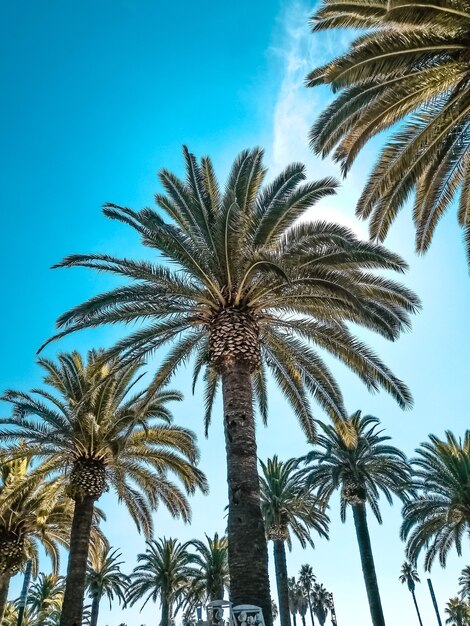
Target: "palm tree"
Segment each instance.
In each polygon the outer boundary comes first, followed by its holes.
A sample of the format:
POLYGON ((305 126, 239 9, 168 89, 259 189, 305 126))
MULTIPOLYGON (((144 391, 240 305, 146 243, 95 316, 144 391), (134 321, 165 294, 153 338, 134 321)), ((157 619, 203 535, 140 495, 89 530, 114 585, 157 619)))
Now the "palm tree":
POLYGON ((316 581, 316 577, 313 571, 313 568, 308 564, 303 564, 300 569, 299 576, 299 583, 303 588, 305 592, 308 602, 312 626, 314 626, 314 616, 311 595, 316 581))
POLYGON ((50 574, 46 575, 40 572, 38 579, 32 585, 28 599, 28 605, 32 614, 35 615, 35 619, 37 626, 44 626, 50 614, 60 611, 62 607, 64 591, 64 579, 56 574, 50 574))
POLYGON ((308 544, 314 546, 310 531, 315 530, 320 536, 328 538, 328 526, 329 520, 319 504, 318 499, 311 489, 305 487, 302 473, 297 470, 298 461, 294 458, 282 463, 276 455, 265 463, 261 462, 262 474, 260 478, 261 492, 261 508, 266 528, 267 539, 273 541, 273 548, 281 626, 290 626, 290 618, 288 592, 288 577, 285 545, 292 549, 292 536, 296 537, 303 548, 308 544))
POLYGON ((320 626, 324 626, 328 613, 330 606, 330 594, 322 584, 315 583, 313 591, 313 604, 315 615, 317 616, 320 626))
POLYGON ((354 520, 362 567, 371 615, 374 626, 384 626, 384 620, 368 527, 366 505, 368 504, 380 524, 382 520, 378 503, 380 492, 384 494, 388 502, 392 504, 392 493, 404 499, 410 476, 410 469, 405 456, 401 451, 387 443, 391 439, 378 430, 380 420, 371 416, 363 416, 359 410, 348 420, 348 429, 340 429, 320 423, 323 433, 317 440, 317 447, 305 457, 306 463, 314 463, 306 469, 307 483, 318 488, 318 496, 328 502, 334 491, 339 489, 341 493, 341 519, 345 522, 347 506, 351 506, 354 520))
POLYGON ((42 547, 51 559, 55 572, 59 565, 59 545, 67 547, 73 511, 70 501, 64 497, 60 483, 55 481, 44 480, 38 468, 32 471, 30 457, 24 456, 8 460, 3 455, 0 467, 0 622, 4 612, 11 577, 18 573, 28 560, 32 560, 33 572, 38 570, 39 547, 42 547))
POLYGON ((97 626, 100 601, 105 594, 109 600, 110 610, 112 601, 116 597, 120 603, 125 604, 126 598, 126 592, 129 582, 128 577, 123 574, 120 569, 122 562, 118 560, 122 555, 117 549, 113 550, 108 546, 104 545, 97 553, 93 554, 93 551, 87 567, 87 580, 86 582, 92 602, 90 626, 97 626))
POLYGON ((416 583, 419 583, 420 581, 417 570, 415 568, 408 560, 402 566, 400 575, 399 579, 402 584, 407 584, 409 590, 412 595, 413 600, 417 613, 420 626, 423 626, 418 605, 415 594, 415 589, 416 583))
POLYGON ((110 354, 120 354, 124 366, 167 344, 173 345, 154 379, 155 387, 167 382, 177 368, 194 356, 194 380, 205 369, 205 424, 209 426, 214 397, 221 381, 223 396, 229 494, 228 532, 231 597, 234 604, 250 603, 261 607, 267 626, 272 622, 265 533, 259 502, 259 486, 253 405, 256 398, 264 422, 267 417, 266 367, 292 404, 308 439, 314 436, 314 424, 307 395, 311 392, 334 420, 347 418, 340 390, 322 358, 308 343, 326 349, 348 365, 370 389, 385 388, 404 407, 411 403, 409 392, 370 349, 350 335, 346 322, 353 321, 394 340, 409 323, 409 314, 420 308, 417 297, 397 283, 377 275, 374 270, 389 269, 401 272, 407 267, 400 257, 373 243, 360 241, 346 228, 322 222, 297 223, 299 218, 322 197, 334 193, 337 183, 330 179, 302 184, 306 170, 300 163, 289 166, 271 184, 261 188, 265 174, 262 149, 244 150, 234 162, 224 192, 220 189, 209 157, 200 162, 185 148, 187 179, 181 180, 165 169, 159 175, 166 194, 156 194, 157 205, 171 218, 168 223, 154 210, 135 211, 108 203, 103 210, 107 217, 124 222, 141 235, 143 243, 170 264, 134 261, 101 254, 69 256, 59 266, 83 266, 129 278, 134 282, 95 297, 62 315, 57 323, 61 331, 49 341, 84 328, 118 322, 145 322, 138 330, 117 343, 110 354))
POLYGON ((414 563, 422 550, 426 550, 424 565, 426 570, 430 569, 437 555, 441 565, 445 566, 448 552, 454 544, 459 555, 461 554, 462 538, 470 531, 470 430, 466 430, 463 441, 458 440, 451 432, 447 431, 445 440, 441 440, 434 435, 430 435, 430 442, 423 443, 417 451, 418 456, 411 461, 413 468, 413 480, 416 496, 405 505, 403 510, 402 539, 408 539, 407 548, 408 558, 414 563))
POLYGON ((462 601, 467 601, 465 602, 470 603, 470 566, 466 566, 462 571, 459 580, 460 590, 459 594, 462 601))
POLYGON ((288 600, 289 610, 292 616, 293 626, 297 626, 298 600, 298 584, 294 576, 293 577, 288 578, 288 600))
POLYGON ((56 393, 36 389, 30 394, 8 390, 2 398, 13 405, 13 417, 0 420, 8 429, 0 433, 0 439, 17 442, 9 445, 14 455, 26 452, 33 457, 46 460, 48 473, 66 475, 68 493, 74 502, 73 522, 70 537, 70 550, 61 622, 61 626, 81 625, 90 534, 95 503, 107 488, 112 487, 121 501, 125 504, 138 528, 148 537, 152 531, 151 509, 162 502, 173 516, 180 516, 187 522, 190 517, 190 509, 184 494, 168 476, 171 472, 182 482, 187 493, 193 493, 197 487, 206 490, 205 476, 193 465, 199 457, 193 432, 169 424, 171 417, 166 403, 182 398, 179 393, 154 388, 150 398, 146 391, 134 392, 134 387, 141 377, 136 375, 142 363, 137 361, 117 370, 115 359, 104 363, 102 351, 90 351, 85 362, 77 352, 59 355, 58 363, 45 359, 38 360, 46 373, 44 380, 56 393), (36 415, 40 421, 28 418, 36 415))
POLYGON ((224 596, 224 591, 229 588, 228 553, 228 542, 225 536, 220 537, 216 532, 213 538, 206 535, 206 542, 195 540, 190 541, 187 545, 196 549, 196 553, 191 555, 191 565, 188 582, 188 589, 185 595, 184 606, 192 611, 198 602, 205 604, 210 601, 222 600, 224 596))
POLYGON ((460 192, 459 223, 463 227, 470 256, 470 103, 468 49, 468 38, 470 34, 470 12, 468 0, 441 0, 435 3, 397 0, 357 0, 353 3, 336 0, 324 0, 312 20, 316 31, 339 27, 360 28, 361 33, 344 54, 312 72, 308 78, 308 86, 327 84, 340 93, 320 117, 312 129, 311 140, 315 152, 324 156, 334 150, 334 159, 341 163, 343 174, 347 173, 357 155, 367 141, 383 130, 396 126, 374 167, 358 204, 357 213, 364 218, 371 217, 370 232, 373 238, 384 239, 399 210, 405 203, 411 192, 415 190, 414 219, 416 227, 416 246, 419 253, 427 250, 438 222, 448 207, 460 192))
POLYGON ((173 608, 178 602, 187 588, 187 582, 191 574, 192 555, 188 551, 189 543, 182 544, 177 539, 163 539, 148 541, 145 553, 138 554, 137 559, 139 564, 134 570, 131 576, 132 581, 128 591, 128 602, 131 606, 144 597, 145 599, 142 609, 150 599, 155 603, 160 598, 161 614, 160 626, 169 626, 173 617, 173 608))
POLYGON ((447 615, 446 624, 449 624, 451 626, 469 626, 470 622, 470 609, 468 605, 455 597, 456 598, 451 598, 447 604, 445 611, 447 615))

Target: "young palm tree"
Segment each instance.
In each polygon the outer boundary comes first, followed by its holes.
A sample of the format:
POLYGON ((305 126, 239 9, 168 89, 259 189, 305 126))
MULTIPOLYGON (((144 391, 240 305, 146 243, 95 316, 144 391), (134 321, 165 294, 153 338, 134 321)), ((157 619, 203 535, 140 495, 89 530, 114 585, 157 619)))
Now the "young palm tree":
MULTIPOLYGON (((303 548, 309 545, 314 546, 310 533, 313 529, 322 537, 328 538, 328 526, 329 520, 317 498, 311 488, 306 488, 302 473, 297 470, 297 459, 291 459, 285 462, 279 461, 277 455, 265 463, 261 462, 262 474, 260 478, 261 492, 261 507, 266 529, 267 538, 273 542, 273 549, 281 626, 290 626, 290 618, 288 592, 288 577, 285 546, 292 547, 292 536, 296 537, 303 548)), ((303 615, 299 607, 299 614, 303 615)))
POLYGON ((413 480, 416 496, 405 505, 403 510, 402 539, 408 539, 407 548, 408 558, 414 563, 422 550, 426 550, 424 565, 426 570, 430 569, 434 560, 438 555, 441 566, 445 566, 448 552, 454 544, 458 554, 461 555, 462 539, 470 531, 470 429, 465 434, 463 441, 458 440, 451 432, 447 431, 445 440, 441 440, 434 435, 430 435, 430 442, 423 443, 417 451, 418 456, 411 461, 413 468, 413 480))
POLYGON ((204 604, 211 601, 224 599, 225 589, 229 589, 228 552, 228 542, 225 536, 220 537, 216 532, 213 538, 206 535, 206 542, 195 540, 189 541, 188 546, 195 548, 196 552, 191 555, 191 567, 188 582, 188 589, 185 595, 184 606, 193 610, 196 604, 200 602, 204 604))
POLYGON ((28 599, 28 604, 30 611, 35 617, 35 623, 39 626, 44 626, 50 615, 56 613, 61 610, 64 592, 64 578, 55 574, 50 574, 46 575, 40 572, 38 579, 33 584, 30 591, 28 599))
POLYGON ((468 0, 440 0, 436 3, 396 0, 357 0, 353 3, 336 0, 324 0, 312 20, 316 31, 339 27, 352 27, 363 31, 346 52, 308 75, 308 85, 329 84, 339 95, 318 119, 310 134, 314 151, 324 156, 334 150, 334 158, 341 163, 343 174, 347 173, 357 155, 367 141, 383 130, 396 126, 396 130, 389 138, 372 172, 358 204, 357 213, 364 218, 371 216, 370 233, 373 238, 384 239, 391 224, 411 193, 415 190, 414 220, 416 227, 416 247, 419 252, 425 252, 430 244, 436 225, 448 207, 460 192, 459 221, 464 231, 470 256, 470 73, 468 55, 468 39, 470 35, 470 11, 468 0))
POLYGON ((264 527, 260 507, 253 402, 257 398, 263 420, 267 418, 266 366, 289 399, 308 438, 313 437, 314 425, 307 396, 311 392, 334 420, 346 418, 341 392, 323 360, 309 344, 326 349, 347 364, 369 388, 384 387, 403 407, 411 404, 408 390, 369 349, 350 334, 346 322, 353 321, 394 340, 409 323, 408 314, 420 307, 416 296, 397 283, 375 274, 375 269, 405 270, 403 259, 372 243, 359 241, 349 229, 321 222, 297 224, 297 220, 322 197, 334 193, 337 183, 330 179, 302 184, 306 170, 300 163, 289 166, 270 184, 262 188, 265 173, 262 150, 243 151, 234 162, 224 192, 220 189, 209 157, 198 161, 185 147, 186 181, 165 170, 159 174, 166 195, 156 194, 156 202, 169 219, 166 223, 159 213, 150 209, 138 211, 109 204, 103 210, 107 217, 124 222, 141 235, 143 244, 161 256, 155 263, 100 255, 72 255, 58 265, 65 267, 82 266, 130 278, 132 283, 95 297, 64 314, 57 322, 61 331, 54 339, 83 328, 118 322, 144 322, 144 326, 117 343, 112 353, 121 355, 123 365, 143 357, 166 343, 173 345, 153 383, 159 386, 193 355, 195 359, 194 379, 205 368, 205 422, 209 426, 214 397, 220 382, 223 394, 229 492, 228 534, 231 599, 235 604, 248 603, 262 607, 267 626, 272 622, 264 527))
POLYGON ((299 583, 303 588, 305 592, 308 602, 312 626, 314 626, 314 617, 312 601, 312 593, 314 586, 316 582, 316 577, 313 571, 313 568, 309 564, 305 564, 301 566, 298 578, 299 579, 299 583))
POLYGON ((129 584, 129 578, 121 572, 120 565, 124 562, 117 560, 121 557, 121 553, 117 549, 112 550, 109 546, 103 545, 101 549, 93 554, 93 550, 89 560, 87 570, 87 578, 86 582, 92 602, 90 626, 97 626, 98 620, 100 601, 105 594, 108 597, 110 609, 114 598, 118 599, 119 603, 125 604, 126 598, 126 591, 129 584))
POLYGON ((470 604, 470 566, 466 566, 462 571, 459 580, 460 590, 459 594, 462 601, 465 601, 470 604))
POLYGON ((330 607, 331 598, 330 594, 322 584, 315 583, 313 591, 313 604, 315 615, 317 616, 320 626, 324 626, 330 607))
POLYGON ((402 584, 407 584, 409 590, 412 595, 413 600, 417 614, 420 626, 423 626, 420 613, 415 594, 416 583, 419 583, 420 581, 417 570, 415 568, 408 560, 402 566, 400 575, 399 579, 402 584))
POLYGON ((145 599, 142 609, 150 599, 155 603, 160 598, 161 616, 160 626, 170 626, 173 615, 173 608, 177 605, 183 594, 187 589, 187 583, 191 573, 192 556, 188 550, 189 543, 182 544, 177 539, 163 539, 148 541, 145 553, 138 554, 137 558, 139 564, 134 570, 131 576, 131 582, 128 592, 128 602, 131 606, 144 597, 145 599))
POLYGON ((378 503, 380 491, 384 494, 388 502, 392 504, 392 493, 404 499, 410 478, 410 469, 405 456, 401 451, 387 443, 391 439, 378 430, 380 420, 371 416, 363 416, 359 410, 348 420, 349 432, 329 425, 320 424, 324 434, 318 437, 317 447, 305 457, 306 462, 313 464, 306 470, 307 483, 317 488, 319 497, 328 501, 334 492, 339 489, 341 493, 341 519, 345 522, 347 506, 351 506, 354 520, 362 567, 371 615, 374 626, 384 626, 384 620, 368 527, 366 506, 368 503, 378 522, 382 522, 378 503))
POLYGON ((456 597, 450 599, 446 607, 445 612, 447 616, 446 623, 452 626, 470 626, 470 609, 468 605, 464 602, 463 602, 456 597))
POLYGON ((59 355, 57 363, 42 358, 39 362, 46 372, 44 380, 56 393, 36 389, 30 394, 8 390, 2 398, 13 405, 13 417, 0 421, 9 427, 0 433, 0 440, 17 442, 10 448, 17 454, 24 450, 31 456, 46 460, 49 473, 66 475, 68 483, 68 493, 74 502, 73 522, 70 537, 70 550, 61 622, 61 626, 76 626, 81 625, 90 534, 95 503, 108 487, 112 487, 121 501, 125 504, 138 528, 148 537, 152 530, 151 510, 161 501, 172 514, 189 521, 190 511, 185 495, 168 476, 171 472, 182 482, 187 493, 193 493, 196 488, 206 489, 205 477, 194 465, 198 457, 194 433, 169 424, 171 416, 166 405, 169 401, 181 399, 178 393, 155 388, 149 398, 145 391, 135 392, 134 387, 140 378, 136 376, 142 363, 137 361, 115 372, 116 361, 104 362, 102 352, 90 351, 85 362, 77 352, 59 355), (41 421, 33 420, 28 416, 38 416, 41 421))

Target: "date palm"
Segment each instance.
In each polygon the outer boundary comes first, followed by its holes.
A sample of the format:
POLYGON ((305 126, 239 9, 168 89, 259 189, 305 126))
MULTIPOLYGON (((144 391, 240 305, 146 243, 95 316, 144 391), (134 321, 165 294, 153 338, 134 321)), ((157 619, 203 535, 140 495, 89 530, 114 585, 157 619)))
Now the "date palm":
POLYGON ((446 623, 451 626, 470 626, 470 609, 468 605, 464 602, 455 597, 450 599, 446 607, 445 612, 447 616, 446 623))
POLYGON ((381 492, 392 505, 392 493, 400 498, 405 498, 410 479, 410 469, 405 456, 401 451, 388 443, 390 437, 386 436, 379 429, 379 420, 371 415, 363 416, 359 410, 348 421, 349 433, 333 426, 320 423, 323 433, 318 439, 317 446, 304 459, 310 464, 306 471, 306 482, 316 488, 319 497, 328 501, 336 490, 341 490, 341 520, 345 522, 347 507, 352 509, 364 578, 372 620, 374 626, 384 626, 384 619, 367 521, 367 504, 381 524, 382 519, 379 507, 379 497, 381 492))
POLYGON ((86 583, 92 602, 90 626, 97 626, 98 620, 100 602, 102 597, 106 595, 109 601, 110 610, 113 598, 117 598, 120 603, 125 604, 126 598, 126 591, 129 584, 129 578, 121 572, 120 566, 123 562, 119 560, 121 554, 118 549, 112 550, 109 546, 103 545, 100 550, 91 552, 87 568, 87 578, 86 583))
POLYGON ((67 491, 74 504, 73 522, 70 537, 70 550, 61 622, 61 626, 77 626, 81 624, 91 526, 95 503, 107 488, 112 488, 125 505, 138 528, 148 537, 152 531, 151 511, 161 502, 171 514, 189 521, 190 509, 185 495, 172 479, 172 474, 181 481, 187 493, 193 493, 196 488, 206 489, 205 477, 194 465, 198 458, 195 436, 191 431, 171 425, 167 402, 181 399, 178 393, 155 387, 150 398, 146 391, 135 392, 134 386, 141 377, 137 375, 142 364, 139 360, 117 370, 115 359, 104 363, 102 351, 90 351, 85 361, 77 352, 59 355, 58 362, 40 358, 39 363, 45 371, 44 383, 52 388, 55 393, 38 389, 28 393, 7 391, 2 398, 13 405, 13 417, 0 420, 7 428, 0 432, 0 440, 9 442, 13 454, 24 450, 34 458, 46 460, 49 474, 65 475, 68 483, 67 491), (29 416, 40 417, 39 422, 29 416))
POLYGON ((460 590, 459 595, 462 601, 465 601, 470 604, 470 566, 466 566, 462 571, 459 580, 460 590))
POLYGON ((412 460, 413 470, 413 479, 416 495, 411 501, 405 504, 403 511, 402 538, 407 540, 407 551, 409 559, 414 562, 425 549, 424 569, 429 570, 436 556, 444 568, 449 550, 455 545, 458 555, 462 550, 462 539, 467 537, 470 530, 470 430, 467 430, 463 440, 458 440, 450 431, 446 431, 446 437, 443 441, 434 435, 430 435, 430 441, 423 443, 417 451, 418 456, 412 460))
POLYGON ((95 297, 59 317, 60 332, 49 341, 84 328, 119 322, 144 322, 140 328, 117 343, 110 354, 119 354, 126 365, 167 344, 172 346, 154 380, 156 386, 166 382, 193 355, 195 380, 204 369, 206 425, 210 422, 214 396, 222 383, 229 492, 228 532, 231 597, 234 604, 249 603, 262 607, 267 626, 272 622, 267 563, 267 547, 259 501, 259 486, 253 404, 256 398, 264 421, 267 416, 266 367, 293 406, 307 437, 312 439, 315 430, 307 395, 311 393, 335 421, 347 417, 338 385, 313 345, 331 352, 348 365, 370 389, 385 388, 405 408, 411 400, 408 390, 371 350, 352 336, 347 327, 349 320, 394 340, 409 323, 409 315, 420 307, 416 296, 396 282, 375 274, 375 270, 388 269, 401 272, 406 268, 402 259, 380 246, 359 240, 346 228, 321 222, 299 224, 297 220, 321 198, 335 192, 337 183, 330 179, 305 183, 305 167, 292 163, 271 183, 262 188, 265 173, 262 149, 244 150, 234 162, 224 190, 220 190, 210 158, 199 161, 185 148, 186 177, 183 181, 165 169, 159 175, 165 194, 156 194, 156 202, 170 220, 166 222, 158 211, 147 209, 139 211, 110 204, 104 207, 105 216, 125 223, 141 235, 143 244, 158 255, 156 262, 130 260, 102 254, 68 256, 59 266, 92 268, 130 279, 131 283, 95 297))
POLYGON ((420 581, 418 573, 413 564, 408 561, 406 561, 402 566, 400 575, 399 579, 402 584, 407 584, 409 590, 412 595, 413 600, 414 604, 417 614, 420 626, 423 626, 419 609, 417 602, 415 593, 416 583, 419 583, 420 581))
POLYGON ((310 564, 303 564, 300 569, 298 580, 299 578, 299 583, 303 588, 306 594, 308 602, 312 626, 314 626, 314 616, 312 602, 312 593, 314 586, 316 582, 316 577, 310 564))
POLYGON ((149 600, 155 602, 160 598, 161 614, 160 626, 169 626, 173 617, 173 610, 187 590, 187 583, 191 573, 192 556, 188 549, 190 543, 180 543, 177 539, 162 539, 148 541, 146 551, 137 556, 138 563, 131 576, 131 582, 128 592, 128 603, 132 606, 139 600, 144 599, 143 608, 149 600))
POLYGON ((312 145, 316 153, 324 155, 332 152, 346 174, 363 146, 379 132, 394 128, 372 171, 358 204, 357 213, 364 218, 370 217, 370 234, 383 241, 398 212, 414 190, 415 196, 413 215, 416 228, 416 249, 424 253, 428 248, 439 220, 452 202, 460 195, 458 218, 464 232, 470 256, 470 60, 468 42, 470 35, 470 5, 468 0, 441 0, 434 2, 402 0, 356 0, 352 3, 341 0, 324 0, 311 20, 316 31, 340 27, 361 29, 361 33, 346 52, 311 73, 308 78, 308 86, 327 84, 340 93, 319 118, 311 132, 312 145))
MULTIPOLYGON (((312 489, 305 486, 303 475, 297 468, 298 463, 296 459, 291 459, 285 462, 279 461, 277 455, 265 463, 261 462, 262 473, 260 478, 261 492, 261 508, 266 528, 267 539, 273 541, 273 549, 281 626, 290 626, 290 621, 288 591, 288 575, 286 557, 286 543, 290 550, 292 546, 292 537, 296 537, 303 549, 308 545, 314 546, 310 531, 315 530, 321 537, 328 538, 328 526, 329 520, 312 489)), ((302 617, 302 612, 299 607, 299 612, 302 617)), ((304 589, 301 584, 299 588, 304 589)))
POLYGON ((44 626, 48 618, 51 614, 59 612, 62 606, 64 590, 64 578, 55 574, 46 574, 40 573, 37 580, 32 584, 27 603, 31 612, 35 617, 35 623, 39 626, 44 626))

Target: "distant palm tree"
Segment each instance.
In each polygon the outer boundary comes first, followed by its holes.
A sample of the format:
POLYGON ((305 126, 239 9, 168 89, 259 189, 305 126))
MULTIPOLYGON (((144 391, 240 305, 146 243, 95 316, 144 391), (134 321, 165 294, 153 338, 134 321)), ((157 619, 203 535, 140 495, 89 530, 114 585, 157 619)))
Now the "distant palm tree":
POLYGON ((322 222, 297 222, 320 199, 334 193, 338 183, 331 179, 305 183, 305 168, 301 163, 289 166, 264 188, 263 152, 259 149, 243 151, 234 162, 223 192, 219 187, 210 158, 203 158, 200 163, 185 147, 186 177, 183 181, 165 169, 159 174, 165 193, 156 195, 156 202, 169 219, 150 209, 138 211, 109 204, 104 207, 105 216, 131 226, 142 238, 143 243, 166 262, 134 261, 102 254, 69 256, 59 266, 82 266, 130 278, 132 283, 95 297, 58 318, 59 333, 54 339, 83 328, 118 322, 139 324, 139 328, 117 344, 109 353, 121 355, 123 365, 140 359, 162 346, 172 344, 153 384, 166 383, 180 365, 194 357, 194 379, 205 370, 205 423, 209 426, 214 397, 222 384, 229 492, 228 522, 230 591, 233 604, 250 603, 261 607, 267 626, 272 624, 266 539, 260 507, 254 412, 254 403, 257 399, 263 421, 267 418, 266 368, 270 369, 274 378, 292 405, 308 438, 313 438, 315 428, 309 401, 310 391, 335 421, 347 417, 339 387, 313 345, 325 349, 347 364, 369 388, 383 387, 404 407, 411 403, 409 391, 365 345, 354 338, 348 330, 349 320, 393 340, 410 324, 409 315, 420 307, 416 296, 396 282, 381 277, 375 270, 388 269, 401 272, 406 268, 402 259, 374 243, 360 241, 349 229, 322 222))
POLYGON ((358 28, 362 32, 346 52, 309 74, 308 85, 327 84, 340 93, 320 117, 312 129, 311 139, 314 150, 324 156, 336 149, 333 157, 340 162, 345 175, 365 143, 379 133, 391 127, 397 130, 390 136, 372 172, 358 204, 357 213, 364 218, 371 216, 370 227, 371 236, 382 240, 412 191, 416 191, 413 215, 416 228, 416 246, 419 253, 427 250, 438 222, 454 199, 460 194, 459 222, 464 230, 470 260, 470 126, 468 40, 470 33, 470 11, 468 0, 444 0, 423 2, 396 0, 356 0, 352 3, 341 0, 323 0, 312 20, 316 31, 340 27, 358 28))
POLYGON ((418 605, 415 594, 415 589, 416 583, 419 583, 420 581, 417 570, 414 567, 408 560, 402 566, 401 573, 399 577, 400 582, 404 584, 406 583, 410 592, 411 593, 418 617, 419 622, 420 626, 423 626, 418 605))
MULTIPOLYGON (((322 537, 328 538, 328 526, 329 520, 312 489, 306 487, 302 472, 297 471, 298 462, 295 458, 282 463, 275 454, 272 459, 268 459, 266 463, 261 462, 262 474, 260 478, 261 490, 261 509, 265 523, 267 536, 273 543, 274 558, 281 626, 290 626, 290 621, 288 591, 288 576, 285 545, 292 549, 292 536, 296 538, 304 549, 307 544, 314 546, 310 533, 313 529, 322 537)), ((298 607, 300 615, 303 616, 301 609, 304 605, 298 607)))
POLYGON ((32 614, 34 614, 37 626, 44 626, 52 613, 60 611, 63 603, 64 585, 64 578, 53 573, 47 575, 40 573, 38 578, 31 587, 28 599, 28 605, 32 614))
POLYGON ((470 603, 470 566, 466 566, 462 571, 459 580, 460 590, 459 594, 462 601, 467 601, 465 602, 470 603))
POLYGON ((109 546, 103 545, 100 551, 91 551, 88 564, 86 584, 92 601, 90 626, 97 626, 101 598, 105 595, 108 597, 110 609, 114 598, 118 599, 119 603, 125 604, 126 598, 126 591, 129 584, 129 578, 121 572, 120 565, 124 562, 117 560, 121 557, 121 553, 117 549, 112 550, 109 546))
POLYGON ((416 493, 415 497, 405 505, 403 511, 402 538, 407 539, 407 551, 409 559, 414 562, 422 550, 426 551, 424 564, 426 571, 430 569, 437 555, 440 563, 444 568, 449 550, 454 544, 458 554, 461 555, 462 539, 470 530, 470 430, 467 430, 462 441, 457 439, 450 431, 446 431, 446 439, 442 440, 434 435, 430 435, 430 442, 423 443, 416 451, 418 456, 411 461, 413 468, 413 482, 416 493))
POLYGON ((196 553, 191 555, 191 567, 189 571, 188 586, 184 601, 185 607, 193 609, 198 602, 205 604, 210 601, 224 599, 225 591, 229 586, 228 555, 228 539, 224 536, 220 537, 216 532, 213 538, 206 535, 206 542, 195 540, 188 542, 188 546, 196 549, 196 553))
POLYGON ((451 626, 470 626, 470 609, 468 605, 456 597, 450 599, 446 607, 445 612, 447 616, 446 623, 451 626))
POLYGON ((26 453, 38 459, 46 459, 48 474, 65 475, 68 482, 67 492, 74 502, 74 509, 66 584, 60 626, 81 625, 86 579, 86 571, 91 527, 95 503, 110 486, 126 506, 138 528, 150 537, 152 529, 151 509, 162 502, 173 516, 180 516, 187 522, 191 516, 186 496, 169 477, 172 473, 181 481, 187 493, 194 493, 197 487, 205 491, 207 486, 204 475, 194 466, 199 457, 194 435, 191 431, 168 424, 172 417, 166 405, 170 401, 182 399, 179 393, 158 388, 149 396, 146 390, 135 392, 135 386, 142 376, 137 374, 143 362, 139 361, 118 369, 116 360, 104 361, 103 352, 91 350, 84 361, 79 353, 59 354, 58 363, 40 358, 39 363, 46 373, 44 380, 56 393, 36 389, 30 394, 8 390, 2 398, 13 405, 13 417, 0 420, 8 429, 0 432, 0 440, 14 441, 17 445, 9 444, 12 454, 26 453), (40 417, 38 421, 29 416, 40 417))
POLYGON ((330 594, 322 584, 315 583, 313 591, 312 596, 314 612, 318 619, 320 626, 324 626, 330 607, 330 594))
POLYGON ((294 576, 288 579, 288 596, 289 610, 292 616, 293 626, 297 626, 298 602, 298 584, 294 576))
POLYGON ((131 575, 131 583, 128 590, 128 602, 131 606, 140 600, 144 598, 143 608, 149 600, 156 602, 160 598, 161 614, 160 626, 170 626, 173 615, 173 609, 187 589, 187 582, 190 577, 192 557, 188 549, 189 543, 182 544, 177 539, 162 539, 147 541, 147 547, 145 552, 137 555, 138 564, 131 575))
POLYGON ((305 564, 301 566, 298 578, 299 579, 299 583, 303 588, 305 592, 308 602, 312 626, 314 626, 314 617, 312 601, 311 595, 316 581, 316 577, 313 571, 313 568, 309 564, 305 564))
POLYGON ((347 429, 319 423, 324 433, 318 437, 316 447, 304 458, 310 465, 305 471, 307 483, 318 489, 318 496, 328 502, 335 490, 341 491, 341 519, 345 522, 347 506, 351 506, 354 520, 362 567, 371 615, 374 626, 385 626, 367 520, 366 506, 368 503, 378 522, 382 521, 378 503, 380 492, 384 494, 388 502, 392 504, 392 493, 401 498, 405 497, 410 478, 410 469, 405 456, 402 452, 388 443, 390 437, 383 435, 379 429, 379 420, 371 416, 363 416, 359 410, 347 422, 347 429))

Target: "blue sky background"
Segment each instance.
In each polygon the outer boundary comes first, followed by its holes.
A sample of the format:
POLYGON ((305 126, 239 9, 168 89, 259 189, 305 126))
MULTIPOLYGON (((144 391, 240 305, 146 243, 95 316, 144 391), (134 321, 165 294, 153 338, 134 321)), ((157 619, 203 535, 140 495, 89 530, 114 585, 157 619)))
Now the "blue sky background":
MULTIPOLYGON (((198 155, 210 153, 222 179, 235 155, 246 146, 263 145, 271 176, 290 161, 305 161, 312 178, 339 174, 330 161, 319 162, 308 149, 307 130, 330 96, 326 90, 306 90, 303 85, 304 74, 346 45, 349 34, 310 35, 306 20, 314 5, 299 1, 241 0, 236 3, 210 1, 165 3, 154 0, 49 1, 45 3, 20 0, 0 4, 1 130, 2 214, 0 247, 2 279, 0 387, 26 389, 41 383, 34 350, 52 333, 57 316, 72 305, 114 284, 109 278, 78 270, 49 271, 49 267, 68 253, 94 251, 139 258, 145 255, 135 235, 123 226, 106 220, 99 211, 103 202, 112 201, 138 208, 151 203, 158 186, 154 172, 164 166, 182 174, 181 144, 186 143, 198 155)), ((346 369, 331 360, 351 412, 359 409, 378 416, 396 444, 410 454, 432 432, 442 436, 447 428, 460 435, 468 425, 469 280, 455 210, 439 226, 430 252, 423 259, 414 254, 410 214, 405 211, 392 229, 386 245, 404 256, 412 269, 402 280, 419 293, 425 309, 414 321, 413 330, 393 345, 364 331, 360 333, 410 386, 416 402, 413 410, 403 413, 385 393, 371 397, 346 369)), ((311 563, 320 581, 334 592, 339 626, 363 626, 370 622, 352 519, 342 525, 336 500, 331 507, 331 541, 316 541, 316 551, 295 547, 288 560, 291 575, 305 562, 311 563)), ((226 499, 224 438, 220 421, 215 418, 208 441, 203 436, 200 391, 191 397, 188 370, 180 372, 172 384, 185 392, 186 400, 174 410, 177 422, 193 428, 199 435, 203 467, 210 481, 211 495, 194 497, 192 525, 172 521, 162 509, 155 517, 156 534, 188 539, 224 529, 223 511, 226 499)), ((398 537, 400 507, 383 504, 383 527, 369 520, 387 623, 401 625, 417 622, 410 594, 397 581, 404 550, 398 537)), ((258 427, 259 451, 261 458, 277 453, 283 458, 304 454, 308 448, 294 417, 275 388, 270 388, 270 428, 258 427)), ((366 237, 366 227, 353 219, 355 202, 381 140, 368 145, 337 196, 323 201, 308 217, 344 222, 366 237)), ((112 544, 122 549, 128 573, 144 545, 123 508, 108 494, 101 502, 109 517, 105 529, 112 544)), ((452 553, 445 571, 435 565, 432 576, 441 610, 449 597, 456 594, 458 574, 468 562, 468 544, 461 559, 452 553)), ((114 328, 83 333, 47 348, 48 357, 59 351, 110 345, 124 331, 114 328)), ((139 616, 138 606, 123 613, 116 604, 111 614, 103 601, 100 624, 158 624, 159 608, 149 604, 139 616)), ((426 585, 416 589, 425 626, 436 623, 426 585)), ((20 588, 19 576, 11 587, 13 595, 20 588)))

